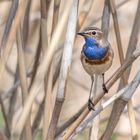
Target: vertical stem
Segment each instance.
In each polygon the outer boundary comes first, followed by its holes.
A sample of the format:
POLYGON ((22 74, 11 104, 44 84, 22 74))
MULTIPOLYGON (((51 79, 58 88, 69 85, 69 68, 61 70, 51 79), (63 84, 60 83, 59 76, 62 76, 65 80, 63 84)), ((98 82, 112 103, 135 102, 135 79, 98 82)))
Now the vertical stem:
POLYGON ((50 123, 49 129, 48 132, 47 139, 45 140, 54 140, 57 126, 58 121, 60 114, 61 109, 65 98, 66 90, 67 81, 69 69, 71 63, 72 55, 72 50, 75 36, 76 30, 77 18, 78 10, 78 6, 79 2, 78 0, 74 0, 73 3, 70 15, 69 16, 67 29, 66 38, 64 46, 64 48, 61 67, 59 78, 59 83, 56 98, 56 100, 52 116, 50 123))
POLYGON ((12 23, 16 13, 19 1, 20 0, 13 0, 12 3, 9 13, 6 23, 6 25, 2 39, 0 47, 1 50, 4 46, 5 47, 7 39, 8 39, 8 36, 12 23))
MULTIPOLYGON (((13 91, 12 89, 12 96, 10 98, 9 103, 10 105, 8 109, 8 116, 11 116, 9 118, 10 124, 11 126, 13 118, 15 111, 16 104, 17 102, 16 103, 17 99, 17 89, 16 87, 13 91)), ((16 65, 16 70, 15 74, 14 83, 15 84, 19 78, 19 74, 18 65, 16 65)))
POLYGON ((10 129, 10 122, 8 116, 7 116, 5 108, 4 103, 0 95, 0 103, 3 116, 5 123, 6 127, 5 125, 5 132, 8 138, 10 137, 10 132, 11 134, 10 129))
POLYGON ((48 15, 50 4, 50 0, 44 1, 46 0, 42 0, 40 1, 41 3, 41 10, 40 8, 41 12, 41 20, 40 27, 41 25, 40 31, 41 29, 41 36, 40 34, 41 38, 41 45, 43 50, 43 54, 47 48, 48 44, 48 40, 47 25, 47 21, 48 15))
MULTIPOLYGON (((28 0, 21 0, 19 6, 18 4, 18 8, 16 14, 14 18, 14 22, 12 22, 11 29, 9 33, 8 39, 7 40, 5 44, 2 56, 2 59, 0 61, 0 66, 1 64, 0 71, 0 75, 1 75, 3 75, 3 71, 4 72, 7 60, 9 57, 10 53, 12 49, 13 44, 15 40, 16 33, 18 29, 18 26, 19 28, 21 22, 22 16, 24 16, 25 11, 26 7, 26 4, 28 0)), ((1 80, 1 76, 0 77, 1 80)))
POLYGON ((38 70, 33 83, 29 93, 28 100, 27 98, 26 102, 25 106, 24 106, 21 114, 15 126, 14 131, 15 132, 21 133, 25 124, 27 117, 28 119, 28 114, 29 114, 32 107, 33 102, 39 91, 43 83, 43 81, 45 77, 46 73, 48 73, 49 67, 52 61, 52 59, 55 53, 57 46, 58 43, 61 37, 64 25, 66 25, 66 24, 68 17, 71 6, 71 2, 70 4, 67 4, 67 7, 65 12, 64 12, 62 17, 57 26, 55 34, 53 34, 53 37, 51 42, 50 45, 49 49, 46 50, 48 51, 45 51, 44 55, 40 64, 38 68, 38 70))
POLYGON ((59 8, 60 6, 61 0, 54 0, 54 8, 53 13, 54 11, 53 16, 52 25, 52 29, 51 34, 53 34, 55 28, 58 21, 59 12, 59 8))
POLYGON ((50 119, 52 115, 53 106, 54 106, 53 102, 52 102, 53 100, 51 99, 55 98, 53 95, 52 89, 53 75, 53 71, 54 73, 53 68, 54 70, 53 63, 50 67, 49 74, 47 74, 47 78, 45 80, 45 84, 48 84, 46 85, 45 86, 46 89, 44 90, 46 91, 45 98, 45 102, 44 107, 45 105, 44 109, 43 120, 43 140, 45 140, 47 136, 50 123, 50 119))
POLYGON ((87 0, 89 1, 85 0, 83 5, 84 5, 81 12, 80 13, 78 20, 77 27, 77 32, 80 30, 84 23, 87 19, 87 17, 90 12, 93 5, 94 0, 87 0))
MULTIPOLYGON (((124 62, 124 57, 122 45, 121 40, 119 26, 117 14, 117 12, 115 8, 115 5, 114 0, 112 0, 114 1, 110 0, 110 6, 113 18, 113 20, 115 31, 117 42, 118 49, 121 66, 124 62)), ((133 108, 133 105, 131 99, 128 101, 127 107, 128 107, 129 118, 131 129, 132 136, 133 138, 136 134, 137 136, 137 132, 136 123, 135 116, 133 108)), ((128 76, 127 77, 126 73, 123 73, 122 77, 123 85, 124 86, 128 84, 128 80, 127 82, 128 76)))
MULTIPOLYGON (((133 53, 136 47, 138 36, 138 34, 140 26, 140 20, 139 16, 140 10, 140 0, 138 1, 138 5, 135 17, 134 22, 132 29, 131 35, 129 41, 129 43, 127 51, 126 58, 124 62, 124 63, 128 61, 132 57, 132 53, 133 53)), ((116 126, 117 123, 120 117, 121 116, 116 114, 123 111, 121 110, 125 109, 124 108, 126 104, 126 103, 123 104, 121 108, 117 105, 120 104, 122 101, 122 99, 115 101, 109 120, 110 120, 107 125, 107 127, 105 131, 101 137, 101 140, 105 139, 105 140, 110 138, 113 131, 116 126), (111 133, 108 133, 108 130, 112 130, 111 133), (114 120, 114 116, 116 116, 116 117, 114 120)), ((131 65, 130 64, 128 68, 127 68, 125 72, 126 72, 128 76, 130 73, 132 62, 131 65)), ((122 79, 119 86, 119 89, 122 88, 122 79)), ((137 136, 135 136, 133 137, 137 140, 137 136)))
MULTIPOLYGON (((28 93, 28 87, 26 73, 25 60, 23 50, 23 44, 21 36, 21 31, 19 28, 17 35, 17 39, 18 57, 19 63, 18 61, 19 71, 19 75, 21 82, 22 96, 23 102, 23 106, 25 103, 25 101, 27 97, 28 93)), ((25 129, 25 138, 28 140, 32 140, 31 125, 30 118, 30 114, 26 122, 25 129)), ((18 134, 17 136, 18 138, 20 134, 18 134)), ((15 139, 17 139, 16 137, 15 139)))
POLYGON ((26 46, 28 38, 29 32, 29 24, 30 14, 31 2, 33 1, 29 0, 27 4, 24 17, 23 22, 22 33, 23 31, 22 35, 23 33, 23 38, 24 46, 26 46))

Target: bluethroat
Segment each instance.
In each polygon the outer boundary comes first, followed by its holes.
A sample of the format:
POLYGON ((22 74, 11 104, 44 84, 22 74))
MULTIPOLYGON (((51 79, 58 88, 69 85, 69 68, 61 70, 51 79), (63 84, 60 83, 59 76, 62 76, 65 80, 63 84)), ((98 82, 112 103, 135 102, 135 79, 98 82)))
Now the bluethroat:
POLYGON ((92 101, 91 96, 94 79, 94 75, 102 75, 103 81, 102 87, 104 92, 104 93, 108 93, 108 91, 105 84, 104 77, 105 72, 111 67, 114 55, 114 54, 109 42, 104 37, 104 35, 102 31, 98 28, 94 27, 91 27, 86 29, 82 32, 81 32, 77 34, 83 36, 85 40, 85 44, 83 46, 81 53, 81 61, 83 66, 85 70, 91 77, 92 82, 91 83, 90 93, 89 95, 88 106, 89 110, 94 110, 94 104, 92 101))

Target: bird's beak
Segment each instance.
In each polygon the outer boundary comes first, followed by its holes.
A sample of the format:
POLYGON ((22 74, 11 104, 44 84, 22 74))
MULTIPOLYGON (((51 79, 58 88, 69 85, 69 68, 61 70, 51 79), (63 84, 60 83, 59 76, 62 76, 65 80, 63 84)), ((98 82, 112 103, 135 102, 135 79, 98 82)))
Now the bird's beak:
POLYGON ((82 36, 85 37, 87 35, 83 32, 79 32, 81 33, 77 33, 77 34, 82 36))

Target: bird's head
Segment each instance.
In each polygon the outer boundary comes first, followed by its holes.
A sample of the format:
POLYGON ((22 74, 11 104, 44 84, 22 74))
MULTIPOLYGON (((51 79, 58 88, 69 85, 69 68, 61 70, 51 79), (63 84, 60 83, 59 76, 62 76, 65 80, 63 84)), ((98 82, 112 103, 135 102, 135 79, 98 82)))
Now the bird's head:
POLYGON ((89 27, 91 28, 86 28, 83 32, 79 32, 78 35, 80 35, 84 37, 87 44, 92 44, 93 45, 99 43, 103 38, 103 33, 99 28, 93 27, 89 27))

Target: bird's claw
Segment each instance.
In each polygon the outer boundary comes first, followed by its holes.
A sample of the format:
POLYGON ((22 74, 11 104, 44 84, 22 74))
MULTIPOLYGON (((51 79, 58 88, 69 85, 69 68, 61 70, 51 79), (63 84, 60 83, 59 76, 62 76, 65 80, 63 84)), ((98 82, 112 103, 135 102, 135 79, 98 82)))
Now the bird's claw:
POLYGON ((91 99, 89 99, 88 102, 88 108, 90 112, 92 110, 95 111, 94 105, 95 106, 91 99))

